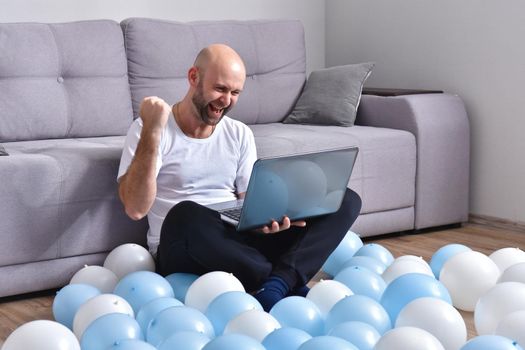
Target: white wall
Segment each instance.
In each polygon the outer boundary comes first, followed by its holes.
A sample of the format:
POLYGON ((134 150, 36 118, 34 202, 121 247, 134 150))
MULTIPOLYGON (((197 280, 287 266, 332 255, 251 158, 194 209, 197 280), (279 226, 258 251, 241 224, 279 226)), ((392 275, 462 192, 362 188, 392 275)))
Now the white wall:
POLYGON ((325 0, 308 0, 307 6, 303 0, 221 0, 195 0, 191 1, 171 0, 0 0, 0 22, 62 22, 80 20, 105 18, 119 21, 129 17, 147 17, 181 21, 233 19, 241 20, 248 19, 300 19, 305 27, 307 58, 307 67, 308 71, 324 67, 325 59, 324 49, 325 35, 325 0))
POLYGON ((326 0, 326 62, 328 66, 374 60, 377 64, 366 85, 378 87, 426 88, 439 89, 458 94, 464 99, 471 122, 471 186, 470 209, 471 213, 508 219, 516 222, 525 222, 525 46, 524 42, 525 26, 525 2, 518 0, 495 1, 489 0, 326 0))

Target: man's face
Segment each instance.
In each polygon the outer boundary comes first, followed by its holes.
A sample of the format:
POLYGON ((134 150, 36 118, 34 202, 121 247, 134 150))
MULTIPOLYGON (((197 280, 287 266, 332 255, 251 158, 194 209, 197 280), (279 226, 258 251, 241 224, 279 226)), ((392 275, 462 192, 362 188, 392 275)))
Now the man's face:
POLYGON ((204 73, 199 72, 200 78, 192 98, 192 101, 202 122, 211 126, 216 125, 222 118, 236 103, 244 84, 245 77, 244 70, 237 70, 227 65, 227 67, 210 67, 204 73))

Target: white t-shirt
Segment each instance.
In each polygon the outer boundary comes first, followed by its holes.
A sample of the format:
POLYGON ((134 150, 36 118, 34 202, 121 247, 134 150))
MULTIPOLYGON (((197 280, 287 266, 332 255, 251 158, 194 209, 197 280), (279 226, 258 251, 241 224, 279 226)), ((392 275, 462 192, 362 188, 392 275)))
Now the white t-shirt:
MULTIPOLYGON (((157 182, 157 193, 153 204, 147 215, 150 228, 147 235, 147 241, 150 252, 155 255, 158 247, 163 220, 171 208, 180 201, 191 200, 203 205, 236 199, 236 194, 246 191, 254 162, 257 156, 253 133, 245 124, 225 116, 217 125, 212 135, 204 139, 198 139, 189 137, 184 134, 171 113, 167 125, 163 132, 158 150, 156 166, 157 182)), ((134 156, 143 125, 141 118, 133 122, 127 134, 119 169, 117 180, 125 174, 134 156)))

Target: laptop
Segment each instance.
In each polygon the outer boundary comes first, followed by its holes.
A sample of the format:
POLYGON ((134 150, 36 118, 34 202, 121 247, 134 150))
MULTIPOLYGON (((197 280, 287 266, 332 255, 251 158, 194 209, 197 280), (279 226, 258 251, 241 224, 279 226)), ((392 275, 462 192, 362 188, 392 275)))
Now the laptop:
POLYGON ((274 220, 281 222, 284 216, 288 216, 292 222, 295 221, 328 214, 335 212, 340 208, 355 162, 358 152, 358 147, 349 147, 328 150, 324 151, 258 159, 254 164, 245 197, 242 199, 207 205, 208 208, 218 211, 221 215, 222 220, 236 227, 237 231, 259 228, 269 224, 274 220))

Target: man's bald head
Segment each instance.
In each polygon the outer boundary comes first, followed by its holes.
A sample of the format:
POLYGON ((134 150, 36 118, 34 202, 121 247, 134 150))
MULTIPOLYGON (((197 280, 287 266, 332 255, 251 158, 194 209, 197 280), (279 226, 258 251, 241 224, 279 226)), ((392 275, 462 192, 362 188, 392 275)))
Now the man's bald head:
POLYGON ((229 46, 222 44, 213 44, 201 50, 197 56, 193 66, 188 70, 188 80, 190 87, 187 94, 187 98, 191 101, 192 106, 199 121, 204 125, 213 126, 217 124, 222 118, 236 103, 239 96, 243 89, 246 78, 246 72, 244 64, 240 56, 229 46))
POLYGON ((194 65, 203 76, 208 68, 228 69, 245 75, 246 73, 245 67, 242 59, 237 52, 227 45, 221 44, 213 44, 200 51, 195 60, 194 65))

